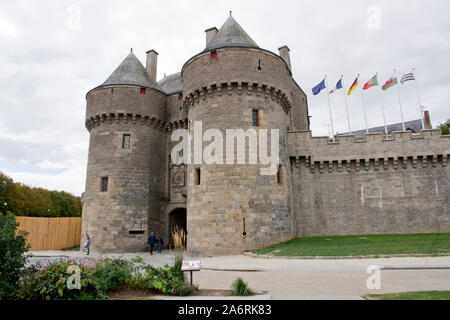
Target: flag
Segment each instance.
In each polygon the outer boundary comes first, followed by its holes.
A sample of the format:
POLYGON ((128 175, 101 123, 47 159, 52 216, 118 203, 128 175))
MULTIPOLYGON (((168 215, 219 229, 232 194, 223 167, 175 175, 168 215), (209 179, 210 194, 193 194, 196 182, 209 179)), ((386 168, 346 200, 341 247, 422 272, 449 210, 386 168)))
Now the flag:
POLYGON ((330 93, 330 94, 338 90, 343 88, 342 83, 342 79, 340 79, 336 85, 336 87, 328 93, 330 93))
POLYGON ((313 88, 312 87, 312 91, 314 95, 318 95, 322 90, 326 88, 325 82, 325 78, 323 81, 313 88))
POLYGON ((384 91, 398 84, 397 81, 397 77, 392 77, 385 83, 386 84, 382 86, 382 90, 384 91))
POLYGON ((378 84, 377 75, 376 75, 373 77, 364 85, 363 90, 366 90, 372 87, 373 86, 378 86, 378 84))
POLYGON ((414 74, 412 73, 408 73, 404 75, 403 76, 401 79, 401 83, 404 84, 404 82, 415 80, 414 74))
POLYGON ((349 96, 355 89, 359 87, 358 81, 359 75, 355 80, 354 82, 350 88, 347 95, 349 96))

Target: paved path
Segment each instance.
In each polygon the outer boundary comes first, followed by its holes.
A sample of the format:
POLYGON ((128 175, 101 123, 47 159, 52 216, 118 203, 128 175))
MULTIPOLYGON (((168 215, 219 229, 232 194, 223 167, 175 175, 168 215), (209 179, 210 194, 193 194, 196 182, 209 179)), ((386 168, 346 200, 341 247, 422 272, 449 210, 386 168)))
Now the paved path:
MULTIPOLYGON (((411 291, 436 290, 450 290, 450 257, 413 257, 370 259, 325 260, 279 259, 272 259, 254 258, 240 255, 234 256, 201 258, 202 271, 194 273, 194 283, 204 289, 229 289, 233 281, 238 277, 243 278, 254 291, 262 294, 261 299, 357 299, 369 293, 391 293, 411 291), (367 268, 374 265, 379 266, 381 270, 381 290, 368 290, 367 285, 368 274, 367 268)), ((137 256, 143 257, 145 262, 157 266, 173 263, 174 257, 166 252, 160 255, 151 256, 147 253, 135 254, 110 254, 109 257, 130 259, 137 256)), ((86 259, 86 256, 76 252, 54 251, 50 252, 35 252, 31 262, 44 261, 51 261, 65 256, 75 259, 86 259)), ((91 254, 94 259, 102 255, 91 254)))

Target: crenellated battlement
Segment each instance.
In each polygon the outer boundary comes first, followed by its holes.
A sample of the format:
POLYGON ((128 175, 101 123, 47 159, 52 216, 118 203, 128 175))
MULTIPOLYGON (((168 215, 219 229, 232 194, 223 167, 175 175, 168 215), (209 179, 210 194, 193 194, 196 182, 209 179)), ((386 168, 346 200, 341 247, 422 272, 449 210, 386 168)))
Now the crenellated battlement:
POLYGON ((424 130, 417 134, 410 131, 395 132, 387 137, 382 133, 366 134, 362 138, 351 135, 337 137, 335 143, 327 137, 312 137, 311 131, 298 131, 288 132, 288 147, 289 157, 294 158, 297 166, 302 162, 313 171, 318 167, 320 172, 324 172, 325 165, 331 173, 335 167, 339 173, 344 168, 350 171, 353 167, 357 172, 362 168, 368 171, 371 167, 377 170, 382 166, 386 171, 390 165, 395 169, 399 167, 407 168, 409 164, 414 168, 418 166, 427 167, 429 162, 433 166, 437 166, 439 162, 443 167, 447 166, 447 159, 450 154, 450 135, 441 135, 440 130, 424 130))
POLYGON ((286 93, 285 93, 280 89, 264 84, 256 83, 249 81, 232 81, 224 83, 215 83, 205 87, 197 89, 186 94, 182 105, 186 108, 193 106, 201 100, 205 100, 207 98, 213 98, 214 96, 231 95, 236 94, 240 95, 245 94, 251 96, 254 94, 259 97, 263 97, 267 99, 271 98, 273 101, 277 101, 287 114, 292 107, 292 104, 286 93))
POLYGON ((86 120, 85 125, 89 132, 92 128, 100 126, 102 124, 122 123, 127 124, 129 123, 134 125, 135 124, 145 125, 154 128, 158 130, 171 132, 172 130, 180 128, 187 128, 187 119, 182 119, 170 122, 164 121, 155 117, 146 115, 126 113, 110 113, 106 114, 97 115, 86 120))

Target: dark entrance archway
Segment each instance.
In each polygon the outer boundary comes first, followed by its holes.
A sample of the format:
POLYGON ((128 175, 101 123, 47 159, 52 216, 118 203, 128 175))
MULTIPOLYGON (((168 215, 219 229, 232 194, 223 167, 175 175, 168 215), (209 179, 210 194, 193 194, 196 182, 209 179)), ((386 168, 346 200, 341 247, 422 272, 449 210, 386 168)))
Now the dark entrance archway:
MULTIPOLYGON (((173 240, 172 233, 176 226, 177 226, 183 230, 187 236, 187 210, 184 208, 179 208, 174 210, 169 214, 169 245, 173 248, 174 242, 173 244, 173 240)), ((186 244, 185 242, 185 246, 186 248, 186 244)))

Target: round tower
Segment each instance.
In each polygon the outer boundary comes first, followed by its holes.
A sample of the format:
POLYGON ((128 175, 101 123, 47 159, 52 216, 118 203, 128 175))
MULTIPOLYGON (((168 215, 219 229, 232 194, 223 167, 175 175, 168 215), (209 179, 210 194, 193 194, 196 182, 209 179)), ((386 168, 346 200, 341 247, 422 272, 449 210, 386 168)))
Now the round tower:
MULTIPOLYGON (((207 45, 205 50, 187 61, 182 70, 184 99, 185 105, 188 109, 189 132, 195 138, 196 125, 201 124, 203 133, 210 129, 218 129, 223 135, 223 164, 212 163, 188 164, 187 224, 188 236, 187 248, 191 253, 200 255, 234 254, 292 239, 293 219, 290 208, 290 166, 287 153, 286 132, 291 126, 291 106, 294 86, 289 65, 286 60, 275 54, 259 47, 234 19, 231 15, 220 30, 213 28, 207 30, 207 45), (267 156, 275 156, 270 154, 272 144, 279 144, 279 162, 271 173, 266 170, 269 166, 261 163, 261 155, 258 151, 261 147, 259 138, 264 130, 267 135, 267 156), (238 139, 230 141, 227 133, 229 129, 237 130, 242 129, 247 135, 245 147, 245 162, 238 150, 238 139), (230 164, 228 144, 234 145, 234 163, 230 164), (256 133, 257 149, 249 148, 254 133, 256 133), (257 157, 257 163, 252 163, 251 154, 257 157), (278 137, 274 135, 272 129, 278 130, 278 137)), ((203 151, 207 145, 211 142, 203 142, 203 151)))
POLYGON ((159 232, 164 187, 165 157, 164 109, 166 97, 156 82, 156 64, 157 52, 152 50, 147 53, 147 70, 131 51, 126 58, 104 83, 88 92, 87 97, 86 126, 90 133, 90 138, 86 185, 83 202, 82 245, 87 233, 92 240, 91 250, 99 252, 138 252, 144 250, 149 230, 159 232))

